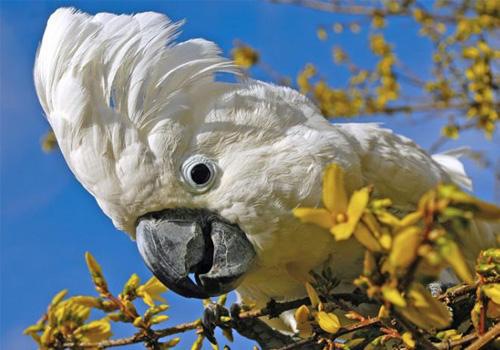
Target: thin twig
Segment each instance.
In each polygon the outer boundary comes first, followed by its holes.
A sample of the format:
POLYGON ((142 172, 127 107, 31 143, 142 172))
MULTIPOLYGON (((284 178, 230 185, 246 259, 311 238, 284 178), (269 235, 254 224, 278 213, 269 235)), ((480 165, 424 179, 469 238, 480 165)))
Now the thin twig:
POLYGON ((450 141, 450 138, 445 136, 440 136, 429 148, 428 150, 429 154, 433 154, 437 152, 443 145, 449 141, 450 141))
POLYGON ((171 327, 160 330, 155 331, 151 334, 145 334, 141 332, 135 334, 129 337, 112 340, 107 340, 95 343, 79 343, 69 342, 63 344, 63 348, 96 348, 101 349, 120 346, 133 344, 137 343, 141 343, 145 341, 150 341, 152 337, 155 340, 171 335, 182 333, 187 331, 192 330, 199 328, 201 324, 199 320, 198 320, 193 322, 181 324, 171 327))
POLYGON ((297 308, 303 305, 310 305, 310 301, 309 298, 304 298, 292 301, 279 303, 273 302, 268 303, 264 308, 255 310, 244 311, 239 314, 240 319, 260 317, 264 316, 268 316, 271 318, 279 316, 282 312, 297 308))
MULTIPOLYGON (((341 336, 358 330, 367 328, 372 326, 378 323, 380 323, 380 319, 377 317, 369 319, 359 322, 353 325, 341 329, 336 333, 331 335, 331 339, 335 340, 337 338, 341 336)), ((276 350, 290 350, 297 349, 301 347, 306 345, 315 343, 318 340, 314 337, 305 339, 278 349, 276 350)))
POLYGON ((457 298, 475 291, 480 284, 500 283, 500 276, 496 276, 491 278, 485 279, 482 282, 478 281, 471 285, 462 285, 458 287, 448 289, 444 294, 440 295, 437 299, 442 302, 446 303, 448 305, 452 303, 457 298))
POLYGON ((338 332, 334 334, 334 337, 337 338, 343 335, 362 329, 370 327, 381 322, 379 317, 375 317, 365 320, 366 321, 361 321, 357 323, 347 327, 339 330, 338 332))
POLYGON ((444 350, 449 350, 457 346, 459 346, 472 341, 478 337, 477 334, 473 333, 475 334, 470 334, 461 338, 461 339, 454 341, 444 341, 440 343, 436 344, 434 344, 437 349, 444 350))
POLYGON ((477 350, 488 344, 490 342, 496 338, 500 335, 500 323, 498 323, 494 326, 482 336, 478 338, 475 342, 465 349, 466 350, 477 350))
POLYGON ((408 321, 401 315, 396 311, 394 309, 391 313, 394 318, 405 328, 412 334, 416 342, 420 345, 422 349, 432 350, 436 350, 436 348, 433 343, 426 338, 420 332, 412 323, 408 321))
MULTIPOLYGON (((365 112, 361 111, 360 113, 356 114, 356 116, 364 116, 377 114, 382 113, 386 114, 405 113, 420 113, 436 111, 441 111, 445 110, 448 111, 455 110, 464 111, 473 105, 470 103, 444 104, 433 102, 429 103, 416 104, 412 105, 412 104, 396 106, 390 106, 371 112, 365 112)), ((495 103, 493 107, 500 110, 500 103, 495 103)), ((463 126, 460 128, 464 129, 467 127, 463 126)))
MULTIPOLYGON (((408 9, 403 9, 400 11, 394 12, 371 6, 353 5, 341 5, 329 2, 314 0, 269 0, 273 3, 284 4, 288 4, 311 8, 317 10, 341 14, 368 16, 372 16, 375 14, 379 14, 382 16, 407 16, 411 15, 408 9)), ((442 15, 426 12, 426 16, 435 20, 448 23, 456 23, 461 17, 442 15)))
POLYGON ((275 350, 291 350, 298 349, 303 346, 311 345, 317 342, 317 340, 313 337, 314 338, 310 338, 298 341, 298 342, 282 347, 275 350))

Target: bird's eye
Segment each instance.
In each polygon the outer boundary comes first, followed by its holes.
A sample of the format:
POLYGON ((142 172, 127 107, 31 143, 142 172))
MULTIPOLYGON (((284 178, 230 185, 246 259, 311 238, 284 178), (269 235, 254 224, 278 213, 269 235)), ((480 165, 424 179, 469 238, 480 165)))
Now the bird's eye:
POLYGON ((183 181, 191 191, 198 193, 202 193, 208 190, 213 184, 215 177, 217 168, 214 161, 207 158, 201 155, 193 155, 184 162, 182 166, 182 175, 183 181))

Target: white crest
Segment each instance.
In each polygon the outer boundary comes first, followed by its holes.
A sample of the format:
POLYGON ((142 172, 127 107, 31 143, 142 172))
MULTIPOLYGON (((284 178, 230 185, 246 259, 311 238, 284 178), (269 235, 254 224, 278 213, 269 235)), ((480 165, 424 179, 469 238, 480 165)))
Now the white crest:
POLYGON ((217 72, 239 73, 236 67, 229 61, 219 56, 220 50, 214 43, 198 38, 177 44, 173 42, 182 23, 173 23, 164 15, 150 12, 133 15, 117 15, 102 13, 93 16, 68 8, 61 8, 51 15, 37 55, 34 71, 35 86, 42 106, 54 131, 66 161, 84 187, 94 195, 105 212, 109 214, 117 227, 130 231, 133 223, 127 221, 130 216, 127 212, 141 212, 134 207, 151 193, 153 184, 161 180, 162 168, 168 166, 169 160, 164 158, 166 138, 182 138, 182 126, 178 125, 179 118, 196 89, 207 84, 215 84, 213 75, 217 72), (160 132, 164 138, 156 137, 160 132))

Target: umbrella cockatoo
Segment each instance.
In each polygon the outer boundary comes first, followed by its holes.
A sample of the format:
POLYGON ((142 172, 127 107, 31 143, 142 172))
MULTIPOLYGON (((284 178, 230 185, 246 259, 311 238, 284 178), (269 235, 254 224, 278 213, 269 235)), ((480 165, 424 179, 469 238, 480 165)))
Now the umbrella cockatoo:
MULTIPOLYGON (((140 253, 153 273, 170 289, 186 297, 206 298, 236 289, 242 301, 262 306, 272 299, 280 301, 305 297, 304 285, 293 276, 298 271, 311 271, 328 264, 341 280, 350 281, 360 273, 364 249, 353 239, 337 242, 327 230, 299 221, 292 213, 293 208, 321 206, 322 176, 326 165, 336 162, 346 173, 347 189, 353 191, 367 184, 374 184, 375 196, 388 197, 402 212, 412 210, 422 194, 440 182, 454 182, 467 187, 470 183, 460 163, 451 155, 429 156, 412 141, 373 124, 330 124, 306 97, 291 89, 257 81, 219 82, 215 74, 223 72, 239 76, 238 68, 230 61, 219 56, 220 50, 214 43, 201 39, 174 43, 181 23, 173 23, 164 15, 150 12, 133 15, 98 14, 94 16, 63 7, 50 16, 35 62, 34 79, 39 99, 68 166, 118 228, 136 239, 140 253)), ((495 244, 493 233, 486 230, 476 232, 478 246, 495 244)), ((284 314, 283 321, 293 326, 293 318, 284 314)))

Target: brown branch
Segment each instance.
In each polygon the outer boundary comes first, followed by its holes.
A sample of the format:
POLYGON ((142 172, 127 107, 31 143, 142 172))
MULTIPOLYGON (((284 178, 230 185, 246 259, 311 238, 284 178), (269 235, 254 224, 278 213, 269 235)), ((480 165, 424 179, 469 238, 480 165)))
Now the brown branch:
POLYGON ((304 298, 300 299, 287 302, 280 303, 272 302, 268 303, 264 308, 255 310, 244 311, 239 314, 239 319, 253 318, 257 317, 268 316, 271 318, 279 316, 282 312, 297 308, 303 305, 310 305, 310 301, 309 298, 304 298))
POLYGON ((496 276, 491 278, 485 279, 482 282, 478 281, 471 285, 462 285, 458 287, 447 290, 444 294, 440 295, 437 299, 442 302, 446 303, 448 305, 454 301, 457 298, 475 291, 480 284, 500 283, 500 276, 496 276))
MULTIPOLYGON (((143 331, 137 333, 129 337, 111 340, 107 340, 95 343, 86 343, 66 342, 61 345, 62 348, 96 348, 101 349, 138 343, 156 341, 161 338, 172 335, 181 333, 199 328, 201 324, 199 320, 192 322, 183 324, 159 330, 155 330, 147 334, 143 331)), ((243 319, 257 318, 262 316, 275 317, 285 311, 297 308, 301 305, 310 305, 309 297, 288 302, 279 303, 271 302, 262 309, 246 311, 240 312, 238 318, 243 319)), ((360 329, 368 327, 380 321, 377 317, 356 324, 341 330, 334 336, 336 337, 360 329)), ((314 342, 314 340, 309 339, 292 344, 282 349, 294 349, 307 343, 314 342)))
MULTIPOLYGON (((378 14, 382 16, 412 16, 411 12, 406 9, 396 12, 389 11, 382 8, 377 8, 372 6, 352 5, 340 5, 335 3, 316 0, 270 0, 272 3, 296 5, 332 13, 352 15, 371 16, 378 14)), ((435 20, 448 23, 456 23, 460 17, 435 14, 426 12, 426 16, 435 20)))
MULTIPOLYGON (((107 340, 95 343, 88 343, 66 342, 56 348, 94 348, 101 349, 147 342, 154 342, 164 337, 173 335, 200 328, 201 324, 200 320, 186 323, 163 329, 146 332, 143 330, 129 337, 117 339, 107 340)), ((300 299, 281 303, 271 302, 263 308, 255 310, 243 311, 239 313, 239 319, 248 319, 266 316, 271 318, 279 316, 282 312, 310 304, 309 298, 300 299)), ((477 334, 468 335, 459 340, 451 342, 447 341, 435 344, 430 342, 422 336, 418 330, 401 317, 397 317, 398 321, 415 335, 416 340, 427 349, 447 349, 464 344, 478 338, 477 334)), ((450 305, 456 298, 474 292, 479 285, 479 281, 472 285, 464 285, 448 291, 442 295, 437 299, 450 305)), ((335 334, 331 335, 332 340, 351 332, 370 327, 380 322, 380 318, 372 318, 341 329, 335 334)), ((475 342, 469 350, 476 350, 500 334, 500 326, 496 325, 475 342)), ((311 345, 315 343, 318 339, 314 338, 305 339, 278 349, 281 350, 288 350, 299 349, 304 346, 311 345)), ((496 283, 500 282, 500 276, 483 280, 483 283, 496 283)), ((340 294, 337 296, 348 299, 348 295, 340 294)), ((229 325, 231 321, 225 323, 229 325)))
POLYGON ((450 138, 446 136, 441 136, 429 147, 428 152, 430 155, 437 153, 440 148, 449 141, 450 141, 450 138))
POLYGON ((383 108, 380 112, 384 113, 391 114, 399 112, 416 112, 416 113, 433 111, 440 110, 457 110, 466 109, 471 104, 466 103, 456 104, 454 105, 450 104, 448 105, 436 103, 424 103, 424 104, 387 107, 383 108))
MULTIPOLYGON (((407 113, 420 113, 440 111, 461 110, 466 110, 474 104, 472 103, 442 104, 433 102, 428 103, 424 103, 412 105, 411 104, 407 105, 391 106, 385 107, 379 110, 369 111, 361 111, 355 115, 357 116, 364 116, 384 114, 407 113)), ((500 103, 495 103, 494 106, 495 109, 500 109, 500 103)), ((460 128, 465 129, 465 125, 460 128)), ((336 118, 336 116, 328 118, 336 118)))
POLYGON ((437 349, 444 350, 449 350, 457 346, 459 346, 472 341, 477 338, 477 334, 473 333, 475 334, 470 334, 458 340, 454 341, 444 341, 440 343, 436 344, 434 344, 437 349))
MULTIPOLYGON (((273 302, 268 303, 264 308, 255 310, 245 311, 238 314, 240 319, 260 317, 265 316, 274 317, 278 317, 282 312, 297 308, 303 305, 310 305, 310 299, 306 297, 306 298, 299 299, 287 302, 283 302, 279 303, 273 302)), ((350 295, 346 293, 331 294, 331 298, 344 300, 355 303, 368 303, 371 301, 367 298, 363 298, 358 295, 350 295)))
POLYGON ((142 332, 137 333, 129 337, 112 340, 107 340, 95 343, 83 343, 67 342, 62 345, 63 348, 96 348, 100 349, 120 346, 133 344, 137 343, 141 343, 146 341, 157 340, 163 337, 176 334, 181 333, 199 328, 201 323, 198 319, 197 321, 186 323, 171 327, 160 330, 154 331, 150 334, 146 334, 142 332))
POLYGON ((403 62, 397 61, 396 60, 396 65, 401 71, 398 72, 397 75, 403 77, 408 80, 412 82, 415 86, 421 87, 425 87, 426 85, 426 81, 417 76, 418 75, 413 72, 412 72, 410 68, 406 66, 403 62))
MULTIPOLYGON (((450 138, 445 136, 442 136, 432 144, 429 149, 429 154, 433 154, 438 151, 439 148, 448 141, 450 140, 450 138)), ((458 132, 459 131, 463 131, 471 129, 477 126, 477 121, 474 120, 461 125, 455 125, 458 132)))
POLYGON ((466 350, 477 350, 488 344, 490 342, 496 338, 500 335, 500 323, 498 323, 494 326, 482 336, 475 341, 475 342, 465 349, 466 350))
MULTIPOLYGON (((369 319, 359 322, 353 325, 341 329, 336 333, 331 335, 330 339, 334 340, 341 336, 358 330, 367 328, 372 326, 378 323, 380 323, 380 319, 377 317, 369 319)), ((298 349, 306 345, 312 344, 318 342, 314 335, 312 338, 305 339, 278 349, 276 350, 289 350, 298 349)))
POLYGON ((313 338, 310 338, 298 341, 298 342, 282 347, 275 350, 294 350, 302 348, 300 347, 311 345, 317 342, 317 339, 313 338))
POLYGON ((404 317, 394 310, 391 313, 395 320, 398 322, 412 334, 417 344, 421 346, 422 349, 432 350, 436 349, 435 345, 424 336, 411 322, 407 321, 404 317))
MULTIPOLYGON (((193 322, 181 324, 176 326, 159 330, 155 330, 147 334, 144 332, 139 332, 129 337, 112 340, 108 340, 95 343, 85 343, 67 342, 61 345, 64 348, 73 348, 77 347, 84 348, 97 348, 101 349, 106 348, 133 344, 148 341, 155 341, 161 338, 199 328, 201 324, 199 320, 193 322)), ((263 316, 276 317, 283 312, 288 310, 297 308, 302 305, 309 305, 311 301, 307 298, 300 299, 288 302, 280 303, 271 302, 265 307, 261 309, 241 312, 238 317, 241 319, 245 319, 261 317, 263 316)))
POLYGON ((374 317, 376 318, 371 318, 357 323, 355 324, 339 330, 335 335, 334 333, 334 337, 337 338, 341 336, 361 329, 367 328, 381 322, 379 317, 374 317))

